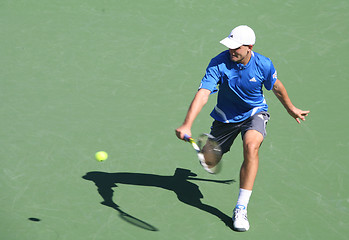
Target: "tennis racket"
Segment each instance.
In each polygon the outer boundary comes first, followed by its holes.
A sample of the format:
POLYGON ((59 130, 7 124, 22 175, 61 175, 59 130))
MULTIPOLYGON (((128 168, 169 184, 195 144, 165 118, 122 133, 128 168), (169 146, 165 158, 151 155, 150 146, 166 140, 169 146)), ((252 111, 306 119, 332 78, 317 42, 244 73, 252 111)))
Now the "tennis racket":
POLYGON ((220 146, 215 140, 215 139, 212 135, 204 133, 199 136, 197 143, 195 141, 192 137, 186 134, 185 133, 184 140, 188 142, 189 142, 197 153, 198 158, 200 163, 204 169, 208 172, 212 174, 214 174, 218 173, 221 169, 221 165, 222 152, 220 146))

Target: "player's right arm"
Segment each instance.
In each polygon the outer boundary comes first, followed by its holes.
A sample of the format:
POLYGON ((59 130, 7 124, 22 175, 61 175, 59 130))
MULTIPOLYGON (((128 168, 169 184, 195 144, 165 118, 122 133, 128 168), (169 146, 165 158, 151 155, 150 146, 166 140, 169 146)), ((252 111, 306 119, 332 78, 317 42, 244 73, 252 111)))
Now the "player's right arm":
POLYGON ((185 134, 192 136, 191 132, 191 128, 193 124, 194 121, 202 109, 205 104, 207 103, 209 96, 212 92, 210 90, 201 88, 202 89, 199 89, 194 98, 187 112, 187 114, 184 121, 182 125, 175 130, 176 134, 178 138, 183 140, 185 134))

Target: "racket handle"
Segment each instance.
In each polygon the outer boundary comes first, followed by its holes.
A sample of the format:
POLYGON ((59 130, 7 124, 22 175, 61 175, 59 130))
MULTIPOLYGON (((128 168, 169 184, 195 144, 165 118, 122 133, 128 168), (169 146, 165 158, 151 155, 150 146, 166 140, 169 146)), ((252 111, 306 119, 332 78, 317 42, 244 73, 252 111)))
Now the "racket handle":
POLYGON ((190 142, 191 138, 192 139, 189 135, 185 134, 184 136, 184 140, 188 142, 190 142))

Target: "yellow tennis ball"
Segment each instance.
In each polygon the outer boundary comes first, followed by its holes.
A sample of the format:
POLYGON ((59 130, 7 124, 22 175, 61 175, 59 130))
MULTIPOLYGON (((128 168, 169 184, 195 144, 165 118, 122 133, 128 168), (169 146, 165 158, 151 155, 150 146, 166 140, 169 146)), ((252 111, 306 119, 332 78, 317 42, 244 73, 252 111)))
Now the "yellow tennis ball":
POLYGON ((104 161, 108 158, 108 154, 104 151, 100 151, 96 153, 95 156, 96 160, 100 162, 103 161, 104 161))

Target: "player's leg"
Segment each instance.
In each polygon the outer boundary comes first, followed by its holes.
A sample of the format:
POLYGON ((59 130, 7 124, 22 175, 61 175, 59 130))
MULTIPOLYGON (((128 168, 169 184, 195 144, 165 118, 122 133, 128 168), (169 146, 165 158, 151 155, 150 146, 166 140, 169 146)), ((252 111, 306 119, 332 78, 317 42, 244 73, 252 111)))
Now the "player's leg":
POLYGON ((259 162, 258 150, 263 140, 263 135, 259 132, 255 130, 248 130, 243 137, 243 142, 244 160, 241 167, 240 172, 240 190, 238 200, 235 209, 234 208, 233 223, 234 229, 238 231, 248 231, 250 226, 247 217, 247 207, 252 191, 255 179, 257 174, 259 162))
POLYGON ((244 124, 242 132, 243 140, 243 150, 244 160, 241 167, 240 172, 240 190, 238 200, 234 212, 233 218, 234 224, 234 228, 239 231, 247 231, 249 228, 249 223, 247 217, 247 208, 254 184, 258 170, 259 162, 259 157, 258 152, 261 145, 266 135, 266 124, 269 119, 269 114, 265 112, 256 115, 252 117, 247 121, 244 124))
POLYGON ((244 134, 243 141, 243 150, 244 160, 241 167, 240 174, 240 188, 247 190, 252 191, 255 179, 257 174, 259 163, 259 158, 258 154, 259 148, 263 140, 263 135, 259 132, 255 130, 249 130, 244 134))
POLYGON ((270 118, 270 114, 266 112, 262 112, 253 116, 244 123, 242 128, 243 150, 244 160, 241 167, 240 174, 240 188, 248 191, 252 191, 255 180, 257 174, 259 162, 259 157, 258 155, 259 149, 263 141, 266 136, 266 125, 270 118))

